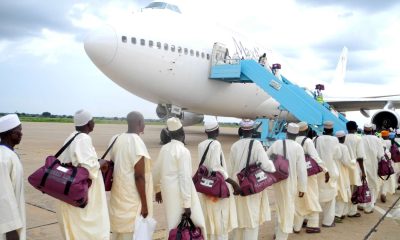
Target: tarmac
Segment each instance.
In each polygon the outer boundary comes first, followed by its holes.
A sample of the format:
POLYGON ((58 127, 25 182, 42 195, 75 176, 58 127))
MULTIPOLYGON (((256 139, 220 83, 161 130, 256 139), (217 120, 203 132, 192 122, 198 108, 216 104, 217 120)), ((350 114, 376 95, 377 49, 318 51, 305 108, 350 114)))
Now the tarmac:
MULTIPOLYGON (((63 239, 61 235, 55 212, 55 200, 35 189, 27 182, 27 177, 44 163, 45 158, 56 153, 62 145, 65 139, 74 129, 73 124, 59 123, 37 123, 23 122, 23 138, 21 144, 15 147, 20 156, 24 167, 26 208, 27 214, 27 238, 31 240, 54 239, 63 239)), ((289 239, 309 240, 324 239, 356 240, 363 239, 393 203, 400 195, 398 190, 395 195, 388 195, 386 203, 382 203, 378 200, 375 210, 372 214, 365 214, 361 212, 361 218, 345 218, 342 223, 338 223, 332 228, 321 228, 321 234, 306 234, 304 228, 300 234, 290 234, 289 239)), ((103 154, 112 136, 126 131, 126 126, 117 124, 98 124, 91 134, 94 145, 99 156, 103 154)), ((391 240, 400 239, 400 223, 389 216, 379 226, 369 239, 384 240, 391 240)), ((194 172, 197 168, 197 144, 206 138, 202 126, 185 127, 186 137, 186 147, 191 151, 194 172)), ((164 126, 148 125, 142 137, 152 158, 156 160, 161 147, 159 137, 160 131, 164 126)), ((272 212, 272 220, 265 223, 259 228, 259 239, 273 240, 275 219, 275 199, 272 189, 267 189, 272 212)), ((230 147, 238 138, 236 128, 221 128, 221 134, 219 138, 228 164, 230 147)), ((154 217, 158 223, 153 239, 163 239, 166 233, 166 223, 163 206, 154 202, 154 217)))

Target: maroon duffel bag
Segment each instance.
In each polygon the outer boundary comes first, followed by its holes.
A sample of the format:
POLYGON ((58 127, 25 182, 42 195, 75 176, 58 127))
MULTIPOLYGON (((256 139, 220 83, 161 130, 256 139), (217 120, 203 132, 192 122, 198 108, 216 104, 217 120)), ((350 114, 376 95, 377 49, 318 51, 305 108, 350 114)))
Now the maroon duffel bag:
POLYGON ((28 180, 31 185, 37 189, 55 198, 77 207, 84 208, 88 202, 88 188, 90 187, 91 183, 88 170, 82 167, 75 167, 70 164, 63 164, 57 159, 62 152, 66 149, 79 133, 78 133, 70 140, 53 156, 49 156, 46 158, 45 165, 41 167, 29 176, 28 180))

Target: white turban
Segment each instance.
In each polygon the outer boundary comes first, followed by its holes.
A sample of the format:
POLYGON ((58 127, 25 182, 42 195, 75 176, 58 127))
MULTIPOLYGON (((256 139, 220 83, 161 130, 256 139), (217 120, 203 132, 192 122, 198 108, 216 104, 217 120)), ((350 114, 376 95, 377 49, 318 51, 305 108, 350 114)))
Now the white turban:
POLYGON ((245 119, 240 122, 240 127, 244 130, 249 130, 253 129, 254 123, 254 121, 249 119, 245 119))
POLYGON ((365 129, 372 129, 373 127, 374 126, 370 123, 365 123, 364 126, 365 129))
POLYGON ((287 132, 293 134, 298 134, 299 132, 299 128, 298 124, 293 123, 289 123, 287 127, 287 132))
POLYGON ((181 128, 182 128, 182 126, 181 122, 178 118, 174 117, 172 117, 167 120, 167 127, 169 131, 176 131, 181 128))
POLYGON ((77 111, 74 116, 74 123, 77 127, 86 125, 89 121, 93 119, 92 115, 87 111, 82 109, 82 110, 77 111))
POLYGON ((336 137, 341 138, 339 137, 344 137, 346 135, 345 131, 341 130, 339 132, 338 130, 335 134, 336 137))
POLYGON ((331 121, 325 121, 323 124, 325 129, 333 129, 333 127, 334 123, 331 121))
POLYGON ((216 130, 220 127, 219 126, 218 122, 214 121, 210 122, 206 122, 204 123, 205 131, 206 132, 211 132, 216 130))
POLYGON ((21 123, 17 115, 15 114, 9 114, 0 118, 0 133, 2 133, 10 130, 20 125, 21 123))
POLYGON ((306 131, 308 129, 308 125, 307 122, 300 122, 297 124, 299 127, 299 131, 306 131))

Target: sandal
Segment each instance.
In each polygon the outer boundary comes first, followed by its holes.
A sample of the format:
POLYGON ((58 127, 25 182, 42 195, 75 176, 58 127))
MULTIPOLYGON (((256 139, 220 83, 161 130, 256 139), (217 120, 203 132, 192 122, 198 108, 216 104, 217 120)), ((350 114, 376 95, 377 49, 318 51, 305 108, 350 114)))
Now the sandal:
POLYGON ((308 227, 306 229, 306 233, 312 234, 313 233, 320 233, 321 232, 320 228, 308 227))
POLYGON ((364 211, 365 214, 370 214, 374 212, 372 209, 371 211, 367 212, 368 211, 364 211))
POLYGON ((357 213, 353 215, 346 215, 350 218, 362 217, 361 216, 361 214, 359 213, 357 213))
POLYGON ((322 224, 322 227, 326 227, 327 228, 331 227, 335 227, 335 222, 334 222, 330 225, 328 225, 322 224))
POLYGON ((341 217, 335 216, 334 222, 337 223, 342 223, 343 221, 341 217))

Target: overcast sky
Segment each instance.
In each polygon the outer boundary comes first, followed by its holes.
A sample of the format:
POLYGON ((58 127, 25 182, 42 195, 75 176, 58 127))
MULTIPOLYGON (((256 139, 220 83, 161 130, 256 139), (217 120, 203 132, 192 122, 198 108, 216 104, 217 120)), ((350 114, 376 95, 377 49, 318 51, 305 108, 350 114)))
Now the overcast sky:
MULTIPOLYGON (((156 105, 133 95, 123 89, 104 76, 87 57, 83 48, 83 40, 89 31, 106 22, 116 22, 120 17, 133 13, 152 1, 113 1, 99 0, 95 1, 45 0, 40 1, 26 0, 1 0, 0 5, 0 77, 1 87, 0 112, 14 112, 37 113, 48 111, 54 114, 63 114, 72 115, 77 109, 86 108, 96 116, 124 116, 133 109, 141 111, 146 118, 156 118, 155 109, 156 105)), ((383 90, 376 92, 354 91, 372 95, 392 94, 399 93, 399 84, 395 84, 400 76, 398 56, 400 55, 400 1, 392 0, 281 0, 277 1, 255 0, 242 1, 222 0, 179 1, 182 11, 191 15, 205 16, 242 33, 281 54, 285 59, 285 64, 309 85, 321 82, 329 82, 334 76, 334 72, 341 50, 345 46, 349 48, 346 82, 358 86, 384 87, 389 91, 383 90)))

